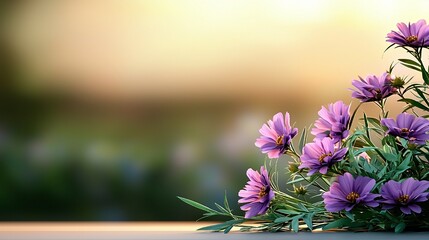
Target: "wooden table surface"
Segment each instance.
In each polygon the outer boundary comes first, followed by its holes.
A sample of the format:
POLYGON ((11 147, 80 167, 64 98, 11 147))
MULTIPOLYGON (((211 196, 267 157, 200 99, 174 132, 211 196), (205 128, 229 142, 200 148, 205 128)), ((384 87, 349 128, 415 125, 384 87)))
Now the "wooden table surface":
POLYGON ((103 240, 101 239, 116 240, 141 240, 180 239, 187 240, 202 239, 206 240, 215 239, 220 239, 224 240, 233 239, 244 239, 248 240, 259 239, 267 240, 272 239, 277 240, 285 240, 289 239, 296 240, 332 240, 330 239, 365 240, 394 240, 398 239, 429 240, 429 232, 411 232, 398 234, 392 233, 379 233, 327 232, 317 232, 311 233, 307 232, 293 233, 289 232, 275 233, 243 233, 233 230, 229 234, 206 232, 199 232, 195 231, 200 227, 208 225, 207 221, 198 223, 190 222, 85 222, 61 223, 53 222, 31 223, 0 223, 0 239, 15 240, 28 239, 37 240, 41 239, 45 240, 80 239, 103 240))

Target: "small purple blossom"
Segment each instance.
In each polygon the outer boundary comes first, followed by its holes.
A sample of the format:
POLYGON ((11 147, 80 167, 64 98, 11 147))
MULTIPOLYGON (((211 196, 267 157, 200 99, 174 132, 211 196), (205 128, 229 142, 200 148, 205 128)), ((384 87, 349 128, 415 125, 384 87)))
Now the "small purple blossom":
POLYGON ((246 173, 249 179, 243 190, 240 190, 238 194, 240 198, 238 202, 241 203, 246 203, 245 205, 241 206, 241 210, 246 211, 245 218, 249 218, 266 213, 267 210, 271 201, 274 197, 274 192, 271 187, 267 171, 262 165, 259 172, 250 168, 249 168, 246 173))
POLYGON ((387 34, 387 42, 391 42, 400 46, 423 47, 429 46, 429 28, 425 20, 422 19, 415 23, 408 23, 408 25, 404 23, 398 23, 397 26, 400 31, 392 31, 387 34))
POLYGON ((387 118, 381 120, 381 123, 388 128, 386 133, 390 135, 403 138, 407 140, 411 143, 420 145, 425 144, 426 141, 429 140, 429 120, 421 117, 417 117, 411 114, 406 113, 402 113, 397 116, 396 123, 393 119, 387 118))
POLYGON ((349 211, 357 205, 362 205, 372 207, 376 207, 380 204, 374 199, 380 195, 371 193, 370 192, 375 185, 376 181, 368 177, 358 176, 355 180, 350 173, 345 173, 344 175, 338 176, 337 181, 332 184, 329 191, 324 193, 323 196, 326 210, 330 212, 337 212, 343 210, 349 211))
POLYGON ((351 107, 346 105, 341 101, 336 102, 328 105, 328 108, 322 107, 322 109, 318 112, 319 118, 314 125, 316 127, 311 130, 311 134, 315 135, 317 138, 321 139, 325 137, 330 137, 336 142, 340 141, 348 136, 349 132, 347 128, 350 120, 350 115, 349 111, 351 107))
POLYGON ((301 157, 301 164, 298 169, 302 169, 305 168, 309 169, 308 175, 312 175, 317 172, 319 172, 322 174, 326 174, 329 168, 335 163, 343 159, 348 150, 347 148, 340 148, 336 147, 335 141, 328 137, 321 139, 315 139, 313 143, 309 143, 305 145, 303 149, 303 153, 301 157))
POLYGON ((290 116, 288 112, 286 112, 284 118, 282 113, 278 113, 270 120, 265 124, 262 127, 259 131, 262 135, 256 140, 255 145, 261 149, 262 153, 267 153, 269 158, 277 158, 287 150, 288 150, 292 139, 298 132, 298 128, 291 128, 290 121, 290 116))
POLYGON ((397 92, 397 88, 396 90, 391 84, 392 79, 389 73, 385 73, 378 77, 374 75, 370 75, 363 79, 359 77, 360 80, 353 80, 351 85, 356 86, 357 90, 353 90, 352 97, 359 99, 363 102, 379 101, 397 92))
POLYGON ((391 180, 384 184, 381 188, 381 192, 382 200, 379 202, 383 204, 382 209, 391 209, 395 207, 399 207, 401 211, 405 214, 410 214, 413 212, 417 213, 421 213, 422 209, 417 203, 422 202, 428 201, 429 192, 427 192, 429 185, 429 181, 419 181, 412 178, 409 178, 402 182, 398 182, 391 180))

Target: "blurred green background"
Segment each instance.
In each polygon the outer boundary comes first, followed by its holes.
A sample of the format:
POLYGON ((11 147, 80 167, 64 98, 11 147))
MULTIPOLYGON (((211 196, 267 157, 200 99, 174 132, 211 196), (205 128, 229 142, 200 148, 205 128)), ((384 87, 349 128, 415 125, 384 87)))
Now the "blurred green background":
MULTIPOLYGON (((233 208, 239 213, 237 193, 247 181, 245 173, 249 166, 257 170, 265 158, 254 145, 260 126, 278 112, 290 111, 294 125, 300 129, 313 123, 321 106, 340 99, 350 103, 350 82, 359 75, 381 74, 400 53, 393 51, 382 54, 388 44, 384 42, 385 36, 400 21, 414 21, 427 16, 428 1, 199 1, 79 1, 5 1, 1 1, 0 84, 0 221, 53 220, 117 221, 142 220, 196 220, 202 213, 178 201, 177 196, 187 197, 211 206, 222 201, 225 190, 233 208)), ((281 158, 280 169, 286 168, 288 159, 281 158)), ((407 72, 399 66, 398 74, 407 72)))

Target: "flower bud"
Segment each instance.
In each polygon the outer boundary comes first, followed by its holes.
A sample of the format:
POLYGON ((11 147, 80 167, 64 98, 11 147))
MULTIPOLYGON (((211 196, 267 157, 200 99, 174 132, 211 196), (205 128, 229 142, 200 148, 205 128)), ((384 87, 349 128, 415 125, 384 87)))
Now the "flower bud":
POLYGON ((291 162, 290 161, 288 168, 288 169, 291 173, 295 173, 299 171, 300 169, 298 168, 299 164, 291 162))
POLYGON ((294 190, 295 194, 300 195, 305 195, 307 193, 307 189, 306 188, 302 186, 296 187, 294 185, 294 190))
POLYGON ((397 88, 401 88, 403 87, 405 83, 404 79, 403 79, 400 77, 395 77, 393 74, 391 77, 390 84, 392 87, 397 88))

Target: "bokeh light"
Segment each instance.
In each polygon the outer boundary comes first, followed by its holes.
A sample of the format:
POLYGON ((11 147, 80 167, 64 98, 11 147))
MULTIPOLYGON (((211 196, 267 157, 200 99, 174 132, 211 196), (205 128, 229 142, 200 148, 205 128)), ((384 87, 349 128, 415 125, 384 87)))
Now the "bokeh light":
MULTIPOLYGON (((380 74, 403 53, 393 50, 382 52, 390 45, 384 41, 386 34, 396 27, 396 22, 413 22, 427 16, 429 1, 349 1, 333 0, 319 1, 185 0, 181 1, 107 0, 63 0, 59 1, 40 0, 36 1, 13 1, 1 3, 0 142, 0 220, 196 220, 200 213, 178 202, 178 195, 198 200, 209 205, 214 201, 222 202, 224 190, 237 210, 237 191, 245 185, 247 168, 259 168, 265 158, 254 145, 260 126, 278 112, 290 111, 292 121, 300 130, 313 123, 321 106, 339 100, 358 105, 350 96, 351 81, 359 75, 380 74)), ((412 72, 398 65, 394 73, 412 76, 412 72)), ((280 159, 280 166, 285 167, 288 159, 280 159)), ((371 114, 372 107, 365 108, 371 114)))

